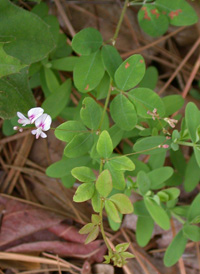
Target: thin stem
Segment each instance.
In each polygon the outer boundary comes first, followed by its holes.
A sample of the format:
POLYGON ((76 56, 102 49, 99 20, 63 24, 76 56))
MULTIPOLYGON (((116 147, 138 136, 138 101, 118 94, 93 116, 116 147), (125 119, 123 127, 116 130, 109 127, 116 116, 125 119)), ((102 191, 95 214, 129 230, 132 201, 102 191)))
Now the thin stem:
POLYGON ((131 153, 126 154, 119 156, 117 156, 106 159, 106 160, 110 161, 109 160, 115 159, 119 157, 124 157, 133 155, 138 154, 146 154, 144 153, 158 148, 162 148, 161 147, 164 143, 165 142, 162 143, 159 145, 145 150, 131 153))
POLYGON ((200 147, 200 145, 199 145, 192 143, 182 141, 179 141, 175 142, 176 144, 181 145, 193 147, 200 147))
POLYGON ((171 210, 171 215, 178 220, 181 224, 185 224, 185 222, 180 216, 176 214, 172 211, 171 210))
POLYGON ((101 130, 101 127, 103 123, 106 111, 109 101, 112 89, 112 81, 110 85, 110 86, 106 99, 102 115, 99 125, 98 129, 101 130))
POLYGON ((106 237, 103 225, 103 212, 104 202, 104 198, 101 198, 101 202, 100 211, 99 215, 101 219, 100 226, 101 231, 102 235, 102 236, 107 247, 110 253, 111 251, 112 253, 112 249, 109 244, 106 237))
POLYGON ((115 45, 116 41, 121 25, 126 11, 129 1, 130 0, 125 0, 125 1, 120 17, 115 33, 113 37, 112 42, 113 46, 115 45))
POLYGON ((101 173, 103 169, 103 160, 101 158, 100 166, 99 173, 101 173))

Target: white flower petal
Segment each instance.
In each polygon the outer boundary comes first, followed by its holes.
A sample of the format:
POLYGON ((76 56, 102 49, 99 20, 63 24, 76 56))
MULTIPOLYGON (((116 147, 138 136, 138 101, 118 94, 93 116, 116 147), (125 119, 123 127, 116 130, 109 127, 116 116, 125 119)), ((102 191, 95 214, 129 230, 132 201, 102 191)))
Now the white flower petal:
POLYGON ((33 123, 37 120, 35 119, 37 119, 43 114, 44 110, 42 108, 38 107, 34 108, 31 108, 28 112, 28 116, 32 124, 33 123))
POLYGON ((21 112, 17 112, 17 116, 21 119, 27 119, 21 112))
POLYGON ((41 127, 42 129, 42 130, 46 131, 50 129, 50 127, 52 120, 50 116, 51 115, 45 114, 41 115, 35 122, 35 126, 38 128, 41 127))
POLYGON ((30 132, 34 135, 36 135, 37 131, 38 130, 33 130, 30 132))
POLYGON ((21 126, 26 126, 26 125, 31 123, 29 119, 22 114, 21 112, 17 112, 17 116, 21 119, 18 119, 18 123, 21 124, 23 125, 21 126))
POLYGON ((47 136, 48 135, 43 132, 42 131, 40 135, 42 138, 46 138, 47 136))

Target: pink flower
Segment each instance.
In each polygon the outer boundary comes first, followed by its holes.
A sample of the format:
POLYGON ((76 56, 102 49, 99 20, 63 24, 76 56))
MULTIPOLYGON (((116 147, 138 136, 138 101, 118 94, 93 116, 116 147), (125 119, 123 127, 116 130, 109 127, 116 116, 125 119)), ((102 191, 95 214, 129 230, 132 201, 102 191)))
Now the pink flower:
POLYGON ((33 108, 29 110, 27 114, 28 116, 28 118, 24 116, 21 112, 17 112, 17 116, 19 117, 18 123, 22 124, 22 126, 26 126, 27 124, 31 124, 35 122, 37 118, 38 118, 43 114, 44 110, 42 108, 38 107, 34 108, 33 108))
POLYGON ((52 120, 50 116, 51 115, 46 114, 42 114, 35 122, 35 125, 37 129, 31 131, 32 134, 35 135, 36 135, 36 139, 40 138, 38 137, 41 136, 42 138, 46 138, 48 136, 42 131, 46 131, 50 129, 51 124, 52 120))

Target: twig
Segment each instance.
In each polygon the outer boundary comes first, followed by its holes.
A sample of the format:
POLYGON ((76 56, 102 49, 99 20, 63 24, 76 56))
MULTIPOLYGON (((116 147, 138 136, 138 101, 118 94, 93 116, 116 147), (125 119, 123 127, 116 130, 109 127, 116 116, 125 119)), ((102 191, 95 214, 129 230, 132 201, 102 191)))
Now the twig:
POLYGON ((200 66, 200 54, 197 60, 191 73, 186 85, 183 91, 182 96, 184 99, 187 95, 187 93, 188 93, 191 86, 192 82, 193 81, 198 70, 200 66))
POLYGON ((60 0, 54 0, 60 14, 63 19, 64 22, 72 37, 74 37, 76 33, 67 16, 60 2, 60 0))
POLYGON ((179 65, 172 75, 165 84, 159 92, 158 94, 161 95, 173 80, 176 76, 179 71, 181 70, 184 65, 189 59, 195 51, 199 45, 200 43, 200 39, 199 37, 191 49, 179 65))
POLYGON ((185 27, 182 27, 173 32, 169 33, 169 34, 162 37, 155 41, 144 46, 137 49, 135 49, 126 53, 125 53, 121 55, 123 58, 127 58, 129 56, 133 54, 139 53, 154 46, 171 37, 185 29, 185 27))
POLYGON ((149 272, 147 268, 141 260, 139 256, 138 257, 138 253, 135 249, 133 245, 130 240, 130 239, 123 228, 121 230, 123 235, 126 240, 126 241, 130 243, 130 246, 129 247, 132 252, 134 255, 140 266, 144 272, 145 274, 149 274, 149 272))

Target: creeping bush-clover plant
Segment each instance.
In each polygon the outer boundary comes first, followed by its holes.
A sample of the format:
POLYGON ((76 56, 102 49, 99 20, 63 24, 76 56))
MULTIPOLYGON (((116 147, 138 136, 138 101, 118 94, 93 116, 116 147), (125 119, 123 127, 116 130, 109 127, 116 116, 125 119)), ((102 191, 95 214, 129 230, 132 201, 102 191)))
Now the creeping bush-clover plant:
POLYGON ((191 6, 184 0, 126 1, 115 34, 109 42, 104 42, 100 32, 92 28, 85 28, 74 36, 71 46, 66 43, 66 35, 59 32, 59 25, 57 19, 48 13, 48 6, 43 2, 34 6, 31 12, 22 9, 7 0, 0 0, 1 39, 0 54, 0 116, 5 119, 3 129, 6 135, 14 134, 13 127, 22 131, 23 126, 34 124, 36 128, 31 131, 37 137, 47 138, 46 131, 50 128, 51 120, 59 116, 66 120, 55 129, 55 136, 61 141, 66 143, 62 159, 47 168, 46 173, 50 177, 59 178, 66 187, 72 187, 77 179, 80 183, 73 197, 74 202, 79 203, 90 201, 94 212, 91 217, 91 222, 81 228, 80 233, 87 234, 86 244, 96 239, 101 232, 109 253, 105 257, 106 264, 112 262, 121 268, 132 255, 127 251, 129 244, 123 243, 111 248, 104 231, 103 218, 103 210, 105 209, 110 226, 115 231, 119 229, 124 214, 137 214, 136 237, 138 244, 143 247, 150 241, 155 223, 164 230, 170 230, 170 218, 176 218, 183 226, 167 248, 164 258, 165 265, 170 266, 176 263, 184 251, 187 241, 200 241, 200 229, 197 225, 200 221, 200 193, 189 206, 180 206, 178 202, 180 191, 178 187, 182 183, 186 191, 192 191, 200 180, 200 111, 192 101, 186 105, 185 118, 178 114, 171 118, 185 103, 181 95, 172 95, 160 98, 154 90, 159 75, 155 67, 146 68, 145 61, 141 54, 134 54, 124 61, 115 47, 115 43, 126 8, 130 5, 141 5, 138 15, 139 26, 150 36, 160 36, 166 32, 170 24, 176 26, 190 25, 197 22, 197 15, 191 6), (44 96, 44 100, 40 108, 37 107, 31 90, 41 85, 44 96), (193 148, 193 153, 187 165, 179 146, 189 146, 193 148), (132 147, 124 145, 123 154, 119 154, 116 148, 121 141, 127 138, 133 143, 132 147), (81 99, 76 107, 71 101, 70 96, 72 88, 77 90, 81 99), (61 78, 58 71, 73 72, 73 80, 61 78), (132 191, 140 195, 140 200, 132 204, 130 198, 132 191), (164 165, 166 153, 170 154, 172 166, 164 165), (141 162, 141 155, 148 155, 148 163, 141 162), (180 131, 176 128, 178 120, 181 124, 180 131), (19 118, 17 126, 16 122, 16 112, 19 118))

